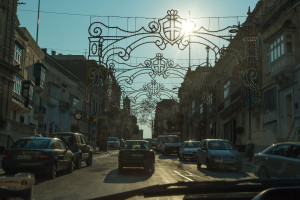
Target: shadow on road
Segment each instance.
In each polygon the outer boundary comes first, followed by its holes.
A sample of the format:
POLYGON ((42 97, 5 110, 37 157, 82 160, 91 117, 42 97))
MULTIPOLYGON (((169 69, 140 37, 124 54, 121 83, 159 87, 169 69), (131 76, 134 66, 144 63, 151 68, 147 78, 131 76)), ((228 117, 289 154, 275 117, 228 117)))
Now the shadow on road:
POLYGON ((178 155, 177 154, 167 155, 166 156, 161 154, 159 155, 159 159, 178 159, 178 155))
POLYGON ((145 172, 143 168, 124 168, 122 172, 123 173, 119 173, 117 169, 115 169, 109 172, 104 180, 105 183, 131 183, 142 182, 148 180, 152 175, 152 173, 145 172))
POLYGON ((250 175, 243 171, 240 171, 238 172, 233 169, 230 168, 226 169, 212 169, 208 170, 207 168, 202 168, 206 165, 201 165, 203 166, 199 169, 198 170, 206 176, 209 176, 215 178, 232 178, 234 179, 245 178, 249 176, 250 175))
POLYGON ((186 164, 189 165, 190 164, 195 165, 196 161, 193 161, 192 159, 190 160, 186 160, 182 161, 184 160, 179 160, 179 162, 186 165, 186 164))

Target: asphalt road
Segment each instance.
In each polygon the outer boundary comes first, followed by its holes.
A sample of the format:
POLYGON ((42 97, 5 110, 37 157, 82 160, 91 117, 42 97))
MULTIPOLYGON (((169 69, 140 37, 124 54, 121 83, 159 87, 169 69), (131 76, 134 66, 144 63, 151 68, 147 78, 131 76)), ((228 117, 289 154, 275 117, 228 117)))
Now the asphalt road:
MULTIPOLYGON (((143 169, 135 168, 126 168, 123 173, 119 175, 117 168, 117 160, 118 150, 107 153, 95 154, 93 160, 93 165, 89 167, 84 166, 84 167, 78 170, 74 170, 72 174, 59 173, 57 178, 52 180, 47 180, 41 177, 36 180, 36 184, 33 190, 33 195, 35 200, 44 199, 42 200, 53 199, 85 199, 94 198, 135 189, 159 184, 174 183, 180 181, 187 181, 220 180, 232 180, 248 178, 254 178, 254 175, 244 169, 240 172, 236 172, 233 170, 214 170, 210 171, 206 169, 204 164, 200 170, 197 167, 195 162, 183 161, 179 161, 178 156, 163 156, 159 154, 156 155, 155 174, 144 173, 143 169)), ((165 197, 162 199, 178 199, 178 195, 177 197, 165 197)), ((142 197, 137 197, 134 199, 139 199, 142 197)))

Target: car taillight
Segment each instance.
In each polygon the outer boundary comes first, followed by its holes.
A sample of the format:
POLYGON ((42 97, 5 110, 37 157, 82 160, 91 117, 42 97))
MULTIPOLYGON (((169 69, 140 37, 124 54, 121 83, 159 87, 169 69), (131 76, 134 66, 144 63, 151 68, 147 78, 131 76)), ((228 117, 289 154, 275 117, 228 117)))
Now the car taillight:
POLYGON ((257 154, 254 154, 252 158, 253 162, 257 154))
POLYGON ((9 160, 9 156, 7 151, 4 151, 3 154, 3 160, 9 160))
POLYGON ((38 160, 48 160, 49 158, 47 153, 43 152, 41 152, 38 158, 38 160))

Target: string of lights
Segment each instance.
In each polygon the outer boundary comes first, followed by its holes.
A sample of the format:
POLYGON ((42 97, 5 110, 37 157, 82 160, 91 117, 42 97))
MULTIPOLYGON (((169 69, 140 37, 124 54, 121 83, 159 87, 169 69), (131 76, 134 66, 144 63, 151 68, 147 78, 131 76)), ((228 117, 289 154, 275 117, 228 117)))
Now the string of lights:
MULTIPOLYGON (((94 15, 75 13, 62 12, 50 11, 38 11, 41 13, 51 14, 64 15, 75 16, 90 17, 109 18, 113 18, 132 19, 144 19, 157 20, 161 18, 150 17, 134 16, 116 16, 98 15, 94 15)), ((211 16, 213 17, 208 16, 205 16, 201 17, 195 17, 189 18, 193 20, 200 19, 223 19, 228 18, 245 18, 248 16, 211 16)), ((35 10, 24 9, 18 9, 18 11, 27 12, 39 12, 35 10)))

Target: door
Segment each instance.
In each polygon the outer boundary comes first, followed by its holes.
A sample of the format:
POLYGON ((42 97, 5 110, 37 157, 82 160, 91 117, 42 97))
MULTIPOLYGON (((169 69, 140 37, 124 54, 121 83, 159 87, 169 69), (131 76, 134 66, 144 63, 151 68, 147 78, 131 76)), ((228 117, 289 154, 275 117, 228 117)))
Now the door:
POLYGON ((291 148, 290 152, 289 150, 289 157, 288 162, 289 169, 286 171, 288 172, 287 177, 290 178, 295 178, 300 179, 300 149, 300 145, 293 145, 291 148))
POLYGON ((58 141, 59 147, 60 145, 61 159, 61 169, 65 169, 69 168, 71 159, 70 154, 69 154, 65 145, 66 144, 64 144, 60 141, 58 141))
POLYGON ((62 169, 64 169, 64 168, 63 164, 64 166, 63 160, 64 156, 62 150, 61 151, 60 146, 58 142, 59 141, 55 141, 51 144, 50 148, 53 149, 55 156, 57 164, 57 171, 58 171, 62 169))
POLYGON ((286 176, 287 171, 289 167, 288 166, 288 153, 291 146, 290 144, 282 144, 275 146, 270 152, 268 156, 265 159, 265 164, 270 173, 271 177, 280 178, 284 178, 284 176, 286 176))
POLYGON ((200 163, 206 163, 207 151, 207 142, 208 141, 204 140, 198 151, 199 152, 198 155, 200 163))
POLYGON ((82 149, 83 159, 86 160, 89 156, 90 150, 90 146, 86 144, 88 143, 86 142, 85 138, 81 135, 80 134, 81 139, 82 149))

